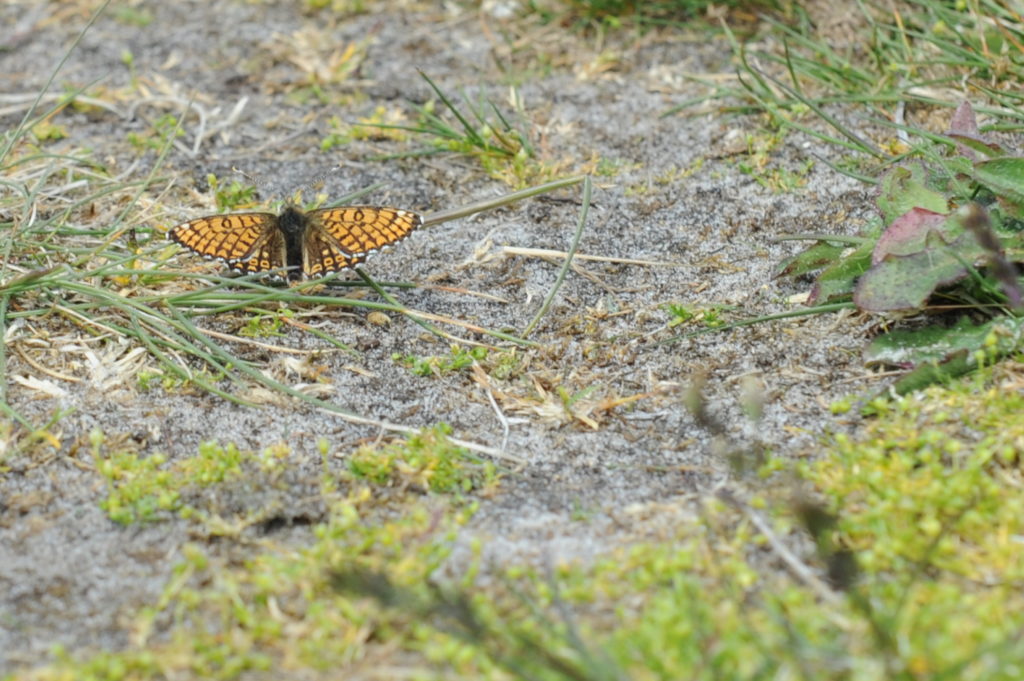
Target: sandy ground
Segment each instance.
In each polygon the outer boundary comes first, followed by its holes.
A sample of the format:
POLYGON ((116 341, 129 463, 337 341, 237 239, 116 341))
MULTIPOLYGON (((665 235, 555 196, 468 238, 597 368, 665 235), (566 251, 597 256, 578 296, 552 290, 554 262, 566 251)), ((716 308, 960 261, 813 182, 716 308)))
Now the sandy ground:
MULTIPOLYGON (((662 345, 661 341, 691 325, 669 330, 666 304, 727 307, 726 319, 740 319, 795 309, 789 299, 808 285, 772 278, 777 263, 799 246, 773 238, 799 232, 854 233, 871 214, 866 189, 817 163, 800 189, 776 194, 736 167, 746 133, 757 134, 759 121, 715 112, 660 117, 668 108, 707 90, 684 75, 732 73, 726 42, 679 30, 598 39, 550 26, 511 48, 500 36, 513 28, 485 11, 456 11, 421 5, 336 19, 298 11, 295 3, 140 3, 132 10, 152 19, 143 27, 112 11, 96 21, 55 81, 54 90, 96 81, 124 113, 137 103, 135 119, 100 110, 64 112, 54 120, 69 132, 49 150, 89 149, 116 174, 132 168, 129 178, 145 177, 157 158, 126 143, 128 133, 149 130, 146 121, 181 109, 160 96, 190 97, 223 118, 245 97, 248 103, 228 128, 204 142, 195 157, 173 149, 161 175, 171 178, 147 197, 156 212, 146 224, 163 229, 211 210, 205 180, 207 172, 229 180, 234 166, 270 180, 260 198, 279 199, 336 164, 323 189, 335 197, 382 181, 368 201, 431 213, 509 192, 470 159, 453 155, 375 161, 371 154, 405 151, 417 143, 366 139, 322 153, 319 146, 334 115, 349 122, 380 107, 408 112, 431 95, 417 68, 450 93, 466 88, 505 103, 509 87, 503 72, 519 74, 522 99, 544 156, 578 170, 601 158, 617 171, 595 177, 594 207, 579 249, 582 254, 649 261, 656 264, 581 261, 533 337, 542 347, 521 352, 529 361, 527 377, 549 390, 595 388, 592 399, 649 394, 627 406, 590 413, 598 428, 559 413, 505 410, 512 421, 505 452, 526 462, 475 515, 459 541, 481 538, 487 561, 587 560, 620 541, 672 520, 646 510, 673 499, 707 493, 728 477, 728 465, 715 456, 709 436, 682 406, 681 392, 699 374, 705 374, 708 407, 738 443, 760 441, 782 454, 803 454, 825 429, 840 427, 824 408, 831 399, 857 390, 864 330, 856 317, 827 316, 763 324, 662 345), (349 44, 366 45, 365 60, 351 76, 323 88, 333 100, 297 102, 289 96, 303 83, 302 58, 325 61, 349 44), (757 424, 743 416, 742 397, 751 385, 764 398, 764 416, 757 424), (137 88, 121 56, 131 52, 137 88)), ((290 402, 251 410, 209 395, 85 381, 62 385, 68 396, 52 400, 12 383, 10 402, 38 420, 59 407, 74 408, 57 426, 63 445, 52 457, 11 458, 0 476, 0 674, 44 658, 49 645, 59 641, 71 650, 125 645, 119 618, 159 595, 189 530, 177 521, 122 528, 97 507, 106 487, 89 465, 88 432, 99 427, 111 441, 144 453, 190 456, 207 439, 256 450, 284 442, 290 449, 292 493, 317 483, 320 438, 341 454, 382 433, 290 402)), ((370 263, 375 278, 446 286, 496 296, 497 300, 426 286, 399 294, 406 305, 496 329, 523 330, 556 279, 559 263, 501 254, 502 246, 567 249, 579 212, 579 190, 571 190, 430 228, 370 263)), ((321 354, 336 404, 366 416, 417 427, 447 422, 458 437, 497 447, 504 430, 482 387, 466 372, 419 378, 391 358, 392 354, 445 355, 449 347, 401 316, 376 327, 358 310, 316 319, 320 327, 359 349, 361 355, 321 354)), ((4 28, 29 25, 0 56, 0 91, 36 93, 87 17, 83 4, 20 2, 0 7, 4 28)), ((771 157, 772 167, 796 168, 819 151, 793 134, 771 157)), ((318 340, 290 328, 274 344, 318 348, 318 340)), ((286 517, 318 512, 288 501, 303 496, 276 490, 286 517)), ((236 351, 274 366, 274 354, 234 345, 236 351)), ((35 369, 9 354, 9 374, 30 375, 35 369)), ((167 267, 198 268, 198 259, 182 252, 167 267)), ((208 328, 237 331, 227 320, 207 320, 208 328)), ((21 112, 4 116, 4 129, 13 129, 21 112)), ((190 145, 197 121, 191 117, 183 140, 190 145)), ((106 347, 98 355, 116 360, 117 351, 106 347)))

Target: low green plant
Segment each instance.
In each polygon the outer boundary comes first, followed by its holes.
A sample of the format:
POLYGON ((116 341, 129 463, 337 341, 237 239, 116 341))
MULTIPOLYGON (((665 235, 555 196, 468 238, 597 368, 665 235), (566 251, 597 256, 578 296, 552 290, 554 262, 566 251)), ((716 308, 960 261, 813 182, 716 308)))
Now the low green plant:
POLYGON ((293 318, 295 313, 291 310, 286 308, 281 310, 271 311, 256 310, 250 317, 243 328, 239 331, 239 335, 252 338, 281 337, 285 335, 282 330, 286 323, 285 319, 293 318))
POLYGON ((668 303, 664 305, 665 310, 669 312, 671 316, 668 325, 670 328, 687 322, 694 318, 696 313, 686 306, 679 303, 668 303))
POLYGON ((122 524, 153 521, 168 515, 190 516, 196 511, 183 500, 182 490, 190 486, 205 487, 242 475, 242 463, 258 460, 252 454, 241 452, 233 445, 222 447, 213 443, 205 443, 200 446, 197 456, 169 462, 165 455, 159 454, 143 457, 131 452, 113 452, 106 455, 103 451, 103 436, 98 431, 91 434, 93 454, 97 471, 107 480, 108 494, 99 505, 113 521, 122 524))
POLYGON ((772 163, 772 154, 782 143, 785 137, 784 129, 774 129, 746 136, 745 152, 739 156, 736 165, 740 172, 749 176, 763 187, 777 193, 791 192, 805 185, 814 161, 810 159, 804 161, 795 169, 784 168, 772 163))
POLYGON ((366 12, 366 4, 364 0, 304 0, 305 6, 311 11, 315 12, 328 10, 333 14, 341 16, 349 16, 366 12))
POLYGON ((438 493, 469 492, 493 487, 498 481, 497 469, 493 463, 479 458, 449 442, 451 428, 444 423, 409 437, 404 441, 380 448, 366 447, 355 452, 348 460, 349 471, 356 477, 380 485, 407 487, 438 493))
POLYGON ((528 4, 530 10, 546 22, 557 22, 579 29, 616 30, 626 27, 638 27, 642 29, 668 25, 678 25, 696 18, 716 4, 725 7, 732 7, 744 4, 733 0, 713 4, 702 0, 531 0, 528 4))
POLYGON ((255 198, 257 190, 255 186, 243 184, 237 180, 232 180, 229 184, 223 183, 215 174, 211 173, 206 177, 209 188, 213 192, 218 212, 225 212, 236 210, 240 207, 251 205, 255 198))
POLYGON ((594 175, 601 177, 614 178, 624 171, 635 170, 641 168, 642 164, 622 158, 599 157, 594 168, 594 175))
POLYGON ((779 274, 796 276, 819 270, 807 304, 812 305, 851 301, 862 312, 913 314, 954 310, 953 320, 939 318, 938 323, 895 329, 874 339, 866 354, 869 364, 884 364, 914 370, 896 386, 902 392, 938 379, 954 376, 1003 357, 1020 348, 1024 331, 1019 316, 1024 310, 1020 279, 1014 265, 1024 257, 1024 157, 980 133, 971 107, 965 103, 956 112, 947 135, 927 135, 927 142, 918 147, 920 159, 910 160, 889 170, 882 178, 877 203, 879 218, 860 239, 818 237, 815 244, 782 263, 779 274))
POLYGON ((111 11, 112 18, 116 21, 127 26, 140 28, 144 28, 148 26, 155 20, 152 11, 148 9, 128 6, 115 6, 111 11))
POLYGON ((488 356, 487 348, 476 346, 468 348, 453 344, 450 349, 450 356, 430 356, 418 357, 414 355, 396 353, 392 354, 392 360, 401 364, 410 370, 414 374, 420 376, 439 376, 469 368, 473 363, 485 360, 488 356))
POLYGON ((631 196, 646 195, 661 187, 665 187, 679 184, 691 177, 704 167, 704 158, 699 158, 688 166, 682 167, 674 165, 669 166, 667 170, 642 182, 632 184, 626 187, 625 194, 631 196))
POLYGON ((667 325, 671 328, 691 322, 696 322, 706 329, 716 329, 724 327, 727 323, 722 317, 722 313, 729 308, 721 305, 701 306, 689 306, 679 303, 666 303, 663 307, 671 316, 667 325))
POLYGON ((44 120, 34 125, 31 132, 37 143, 43 144, 43 143, 55 141, 66 138, 68 134, 67 128, 62 125, 58 125, 48 120, 44 120))
POLYGON ((551 179, 560 174, 560 164, 547 162, 539 158, 529 133, 530 128, 521 99, 516 89, 512 88, 510 98, 514 111, 511 115, 505 113, 494 103, 481 94, 474 99, 464 92, 460 106, 425 74, 420 73, 437 98, 422 105, 412 104, 419 117, 415 124, 384 124, 371 122, 358 124, 383 130, 399 130, 414 133, 428 140, 429 146, 407 155, 419 155, 449 152, 465 154, 475 158, 491 176, 517 187, 525 187, 533 181, 551 179))
POLYGON ((371 115, 359 118, 355 123, 351 124, 345 122, 338 116, 331 117, 328 122, 330 131, 321 142, 320 147, 322 151, 329 151, 335 147, 347 145, 354 140, 375 139, 385 138, 404 142, 408 137, 407 132, 398 126, 402 124, 404 119, 400 110, 377 106, 371 115))
POLYGON ((131 131, 127 135, 127 141, 134 147, 140 151, 144 150, 161 151, 171 140, 184 136, 184 132, 179 124, 178 117, 171 113, 165 113, 153 120, 150 129, 140 133, 131 131))

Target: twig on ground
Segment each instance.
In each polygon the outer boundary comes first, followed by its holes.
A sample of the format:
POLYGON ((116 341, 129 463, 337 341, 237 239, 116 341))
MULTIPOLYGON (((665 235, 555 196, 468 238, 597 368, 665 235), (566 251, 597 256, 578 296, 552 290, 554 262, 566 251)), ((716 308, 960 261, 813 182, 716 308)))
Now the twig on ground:
MULTIPOLYGON (((321 408, 321 410, 339 417, 344 421, 358 425, 365 425, 379 428, 387 431, 401 433, 407 435, 415 435, 420 433, 422 429, 369 418, 350 413, 338 411, 331 409, 321 408)), ((495 458, 511 462, 517 465, 525 465, 526 461, 520 457, 509 454, 501 450, 458 438, 448 436, 447 439, 454 445, 495 458)))
POLYGON ((500 451, 504 452, 506 448, 510 432, 510 424, 508 419, 504 414, 495 400, 490 382, 490 378, 478 363, 474 361, 472 368, 474 379, 482 386, 490 404, 503 428, 503 436, 500 451))
MULTIPOLYGON (((680 263, 623 258, 575 253, 571 257, 578 260, 586 260, 622 264, 628 264, 644 266, 679 266, 680 263)), ((504 255, 516 255, 528 257, 549 258, 570 258, 570 252, 551 249, 547 249, 516 247, 502 247, 500 252, 504 255)))

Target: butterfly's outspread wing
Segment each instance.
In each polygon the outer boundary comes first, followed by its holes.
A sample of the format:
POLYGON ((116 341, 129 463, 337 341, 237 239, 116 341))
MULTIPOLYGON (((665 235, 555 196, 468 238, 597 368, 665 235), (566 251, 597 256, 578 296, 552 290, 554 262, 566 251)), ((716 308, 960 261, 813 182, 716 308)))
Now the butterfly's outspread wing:
POLYGON ((281 231, 277 228, 277 216, 269 213, 242 213, 199 218, 176 226, 168 233, 171 239, 201 255, 231 264, 234 269, 236 263, 249 260, 258 252, 266 252, 266 243, 281 231))
POLYGON ((330 273, 353 267, 366 259, 367 255, 359 255, 351 256, 342 252, 327 238, 324 230, 313 224, 307 228, 303 237, 302 248, 303 272, 309 277, 320 277, 330 273))
POLYGON ((323 238, 341 252, 350 256, 375 253, 405 238, 424 223, 422 217, 414 212, 399 209, 364 206, 347 206, 343 207, 316 210, 309 213, 311 228, 321 228, 327 235, 323 238))
POLYGON ((259 240, 250 254, 243 259, 227 261, 232 270, 243 274, 268 273, 277 279, 284 280, 288 278, 287 266, 287 249, 285 237, 281 230, 275 227, 268 230, 267 234, 259 240))

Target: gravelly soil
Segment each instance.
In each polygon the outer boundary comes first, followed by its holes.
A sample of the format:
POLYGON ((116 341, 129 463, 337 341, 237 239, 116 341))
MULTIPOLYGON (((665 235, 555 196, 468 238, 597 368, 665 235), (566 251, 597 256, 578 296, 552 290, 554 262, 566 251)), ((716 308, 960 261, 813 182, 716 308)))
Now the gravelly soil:
MULTIPOLYGON (((735 154, 758 121, 712 114, 660 117, 671 106, 703 91, 683 75, 731 73, 726 43, 679 31, 614 37, 604 47, 618 57, 603 70, 592 38, 547 28, 509 57, 501 21, 485 13, 399 8, 340 19, 301 14, 293 3, 140 3, 134 8, 153 17, 144 27, 105 14, 87 34, 57 79, 57 88, 99 80, 104 90, 131 94, 117 108, 153 119, 192 97, 224 117, 243 96, 248 103, 229 129, 203 142, 195 158, 174 149, 163 172, 177 182, 146 220, 162 228, 211 210, 210 196, 183 191, 193 184, 204 193, 207 172, 229 179, 233 165, 270 180, 262 198, 280 198, 337 163, 342 171, 327 176, 324 191, 337 196, 383 181, 368 201, 429 212, 458 206, 509 191, 468 159, 451 155, 373 162, 370 153, 406 150, 412 143, 361 140, 325 153, 318 148, 333 115, 352 121, 379 106, 401 109, 430 97, 419 68, 448 92, 467 87, 503 103, 507 90, 496 64, 525 69, 538 52, 556 55, 548 72, 536 69, 519 88, 544 153, 582 168, 596 157, 619 165, 616 175, 596 177, 594 207, 579 250, 583 254, 652 261, 652 266, 581 260, 585 273, 572 272, 534 337, 544 347, 524 352, 538 381, 574 391, 597 385, 596 398, 651 393, 630 406, 594 414, 597 430, 561 414, 515 413, 505 451, 526 462, 476 514, 460 541, 483 537, 487 560, 589 559, 627 537, 654 531, 672 518, 656 511, 660 503, 707 492, 729 476, 709 437, 682 406, 681 391, 698 374, 706 375, 707 406, 738 443, 760 441, 785 454, 803 453, 826 428, 839 427, 823 406, 856 388, 865 331, 855 317, 821 317, 758 325, 668 344, 666 303, 734 306, 736 319, 785 311, 806 285, 773 279, 773 267, 798 246, 772 241, 781 233, 855 232, 871 212, 864 188, 818 164, 805 187, 776 194, 737 169, 735 154), (371 41, 359 72, 324 90, 350 96, 348 107, 291 101, 304 75, 290 58, 308 49, 322 57, 362 39, 371 41), (740 402, 751 382, 764 394, 764 416, 757 424, 744 417, 740 402), (142 87, 134 90, 121 54, 128 50, 142 87), (673 168, 697 170, 665 183, 673 168)), ((97 506, 106 488, 90 465, 87 433, 98 427, 114 442, 144 452, 186 457, 211 438, 257 451, 280 442, 291 447, 290 493, 259 491, 224 504, 282 502, 286 517, 319 513, 294 502, 321 472, 317 440, 342 453, 380 432, 290 402, 249 410, 200 393, 141 391, 131 381, 112 385, 83 367, 83 382, 62 384, 67 396, 50 399, 12 383, 11 403, 40 420, 60 406, 73 409, 56 428, 64 445, 52 458, 13 459, 0 479, 0 674, 40 660, 55 641, 73 649, 124 645, 121 618, 159 594, 189 530, 176 522, 128 528, 114 525, 97 506)), ((580 207, 576 190, 433 227, 370 263, 375 278, 439 284, 498 296, 504 303, 429 286, 400 293, 403 303, 495 329, 523 329, 556 279, 558 263, 501 254, 501 246, 567 249, 580 207)), ((416 427, 448 422, 460 438, 498 447, 504 431, 484 392, 468 372, 418 378, 392 359, 392 354, 444 355, 449 348, 401 316, 380 328, 359 311, 316 318, 316 324, 362 351, 360 356, 320 355, 338 404, 359 414, 416 427)), ((0 8, 5 28, 31 17, 31 29, 0 54, 0 91, 35 93, 87 17, 80 5, 25 2, 0 8)), ((147 131, 147 121, 103 111, 66 111, 54 120, 69 131, 53 150, 88 148, 117 174, 137 163, 129 178, 143 177, 157 159, 126 144, 127 134, 147 131)), ((811 150, 792 135, 771 162, 795 170, 811 150)), ((317 347, 317 340, 292 329, 270 342, 297 348, 317 347)), ((33 375, 34 369, 9 352, 9 375, 33 375)), ((274 375, 293 381, 271 353, 263 352, 274 375)), ((183 253, 167 267, 196 268, 198 260, 183 253)), ((237 332, 231 321, 210 320, 209 328, 237 332)), ((107 363, 120 356, 110 348, 92 347, 107 363)), ((62 359, 88 366, 81 347, 62 359)), ((191 145, 196 119, 188 118, 184 143, 191 145)), ((255 360, 261 351, 238 346, 233 349, 255 360)), ((55 321, 54 336, 72 333, 55 321)), ((20 113, 3 119, 9 130, 20 113)))

